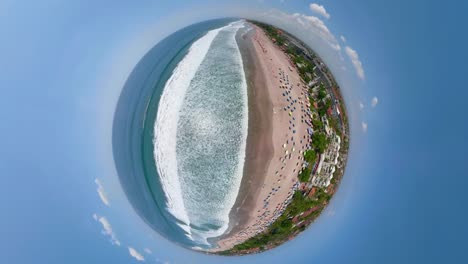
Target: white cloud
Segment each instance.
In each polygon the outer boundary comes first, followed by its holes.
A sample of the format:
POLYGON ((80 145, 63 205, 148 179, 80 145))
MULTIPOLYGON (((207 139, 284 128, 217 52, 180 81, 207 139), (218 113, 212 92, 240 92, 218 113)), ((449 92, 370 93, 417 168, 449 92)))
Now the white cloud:
POLYGON ((133 248, 132 247, 128 247, 129 253, 129 254, 137 260, 139 261, 143 261, 145 260, 143 256, 137 251, 133 248))
POLYGON ((379 102, 377 97, 373 97, 371 101, 371 105, 374 109, 378 103, 379 102))
POLYGON ((346 54, 347 54, 351 61, 354 67, 359 78, 363 80, 365 77, 364 70, 362 64, 362 63, 359 58, 358 53, 350 47, 346 45, 345 50, 346 54))
POLYGON ((249 17, 257 20, 280 27, 299 38, 307 43, 315 43, 314 47, 318 53, 328 53, 328 56, 335 56, 336 54, 329 53, 332 52, 341 51, 341 47, 339 42, 322 20, 314 16, 310 16, 298 13, 291 14, 275 9, 271 9, 258 16, 249 17), (331 51, 327 48, 331 47, 331 51))
POLYGON ((324 17, 327 19, 331 18, 330 17, 330 14, 328 13, 323 5, 319 5, 315 3, 313 3, 309 6, 311 11, 324 17))
POLYGON ((106 218, 102 216, 98 216, 97 214, 93 214, 93 219, 101 223, 103 229, 102 232, 104 235, 109 237, 112 244, 114 244, 120 246, 121 244, 119 240, 117 238, 109 222, 106 218))
POLYGON ((97 191, 99 195, 100 198, 105 205, 109 206, 109 204, 110 204, 107 196, 101 183, 97 177, 95 180, 96 185, 98 186, 97 191))
POLYGON ((292 16, 296 21, 306 29, 309 29, 314 31, 315 32, 330 45, 333 49, 338 51, 341 50, 341 47, 337 41, 335 37, 330 31, 323 21, 317 17, 313 16, 309 16, 297 13, 294 13, 292 16))
POLYGON ((148 248, 144 248, 144 251, 148 254, 152 254, 152 251, 148 248))
POLYGON ((359 102, 359 106, 360 110, 364 109, 365 106, 364 105, 362 102, 359 102))
POLYGON ((369 125, 365 122, 363 122, 361 123, 362 129, 363 132, 367 132, 368 126, 369 125))
POLYGON ((345 42, 346 44, 346 38, 342 35, 341 34, 340 38, 344 44, 345 42))

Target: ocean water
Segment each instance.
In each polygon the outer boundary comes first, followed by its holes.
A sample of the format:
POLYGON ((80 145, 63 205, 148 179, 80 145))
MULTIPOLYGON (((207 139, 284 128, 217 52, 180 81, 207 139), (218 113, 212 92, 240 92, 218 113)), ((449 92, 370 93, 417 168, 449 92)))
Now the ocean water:
POLYGON ((120 181, 129 201, 135 210, 148 225, 164 237, 186 247, 207 249, 212 246, 206 239, 217 237, 225 231, 229 222, 228 214, 235 201, 241 181, 247 129, 247 99, 245 79, 240 54, 234 36, 241 24, 231 19, 209 21, 193 25, 174 33, 159 43, 142 58, 130 75, 123 89, 115 112, 113 128, 113 150, 115 162, 120 181))
POLYGON ((179 224, 186 232, 188 238, 200 244, 210 245, 206 239, 220 236, 227 230, 229 223, 229 213, 236 199, 242 178, 247 132, 247 88, 241 55, 235 37, 238 29, 244 26, 244 22, 234 22, 224 27, 212 30, 192 44, 187 54, 180 62, 165 86, 159 105, 155 126, 154 153, 157 167, 166 196, 168 211, 179 220, 179 224))

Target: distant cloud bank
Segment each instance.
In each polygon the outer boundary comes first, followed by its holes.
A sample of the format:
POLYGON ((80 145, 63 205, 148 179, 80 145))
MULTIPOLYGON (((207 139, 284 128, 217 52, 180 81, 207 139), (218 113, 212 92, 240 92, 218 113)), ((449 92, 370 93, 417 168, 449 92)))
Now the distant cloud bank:
POLYGON ((109 200, 100 181, 97 177, 95 180, 96 185, 98 186, 97 191, 100 198, 103 203, 108 206, 110 205, 109 200))
POLYGON ((367 132, 368 128, 368 124, 366 122, 362 122, 361 124, 362 130, 364 133, 367 132))
POLYGON ((121 244, 114 232, 111 225, 108 220, 105 217, 101 216, 96 215, 98 214, 93 214, 93 219, 101 223, 103 229, 102 232, 104 235, 109 237, 112 244, 114 244, 118 246, 122 245, 121 244))
POLYGON ((315 3, 313 3, 309 5, 311 11, 324 17, 327 19, 331 18, 330 17, 330 14, 328 13, 323 5, 319 5, 315 3))
POLYGON ((303 14, 297 13, 290 14, 277 10, 272 10, 264 14, 265 17, 269 18, 269 21, 279 21, 282 23, 292 27, 301 27, 304 32, 310 31, 315 36, 320 38, 326 42, 332 49, 336 51, 340 51, 341 47, 338 42, 336 38, 325 24, 321 19, 315 16, 311 16, 303 14))
POLYGON ((352 63, 355 69, 358 76, 361 80, 364 80, 365 78, 364 70, 358 54, 355 50, 348 46, 346 46, 345 49, 345 51, 352 63))
POLYGON ((344 44, 345 42, 346 44, 346 38, 342 35, 341 34, 340 38, 344 44))
POLYGON ((359 102, 359 106, 360 110, 364 109, 365 105, 361 102, 359 102))
MULTIPOLYGON (((267 20, 263 22, 275 24, 274 22, 278 22, 287 29, 296 28, 295 32, 310 32, 310 34, 306 36, 306 40, 313 41, 319 40, 336 52, 338 57, 343 61, 343 52, 348 57, 359 79, 364 80, 365 78, 365 72, 361 60, 357 51, 347 44, 348 40, 342 35, 335 36, 323 20, 317 16, 295 13, 291 14, 275 9, 273 9, 264 13, 263 16, 267 20), (343 50, 341 44, 345 44, 343 50)), ((330 15, 323 6, 315 3, 310 4, 310 9, 316 14, 322 17, 329 18, 330 15)), ((346 69, 345 65, 341 65, 341 69, 345 70, 346 69)))
POLYGON ((141 254, 136 250, 132 247, 128 247, 129 253, 129 254, 137 260, 139 261, 143 261, 145 260, 142 254, 141 254))

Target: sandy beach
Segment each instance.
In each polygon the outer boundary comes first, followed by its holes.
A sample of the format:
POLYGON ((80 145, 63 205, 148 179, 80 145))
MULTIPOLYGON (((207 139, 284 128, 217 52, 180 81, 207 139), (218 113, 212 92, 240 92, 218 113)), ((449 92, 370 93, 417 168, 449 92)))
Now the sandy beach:
POLYGON ((299 184, 297 176, 303 165, 303 153, 310 141, 307 131, 306 119, 307 99, 305 95, 306 87, 301 80, 297 70, 283 51, 278 48, 265 34, 262 29, 250 24, 254 29, 238 38, 245 66, 247 70, 249 105, 249 125, 244 173, 239 194, 230 215, 230 229, 218 242, 218 248, 213 251, 221 251, 229 249, 263 231, 280 216, 299 184))

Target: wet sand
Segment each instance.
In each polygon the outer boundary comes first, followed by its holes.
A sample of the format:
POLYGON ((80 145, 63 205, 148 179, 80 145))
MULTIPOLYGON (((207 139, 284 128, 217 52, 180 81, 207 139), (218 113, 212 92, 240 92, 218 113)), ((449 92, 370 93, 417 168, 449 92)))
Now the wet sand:
POLYGON ((260 28, 252 25, 253 29, 246 34, 239 32, 237 39, 242 54, 248 85, 249 123, 244 173, 239 194, 230 214, 230 226, 227 233, 218 241, 218 248, 212 251, 227 250, 264 230, 279 216, 287 204, 297 186, 297 175, 302 165, 302 153, 309 141, 306 124, 300 121, 305 115, 300 106, 306 103, 300 95, 305 87, 295 69, 290 63, 287 57, 264 33, 260 28))
POLYGON ((251 39, 255 33, 252 29, 249 33, 241 32, 236 36, 237 41, 242 54, 248 87, 248 107, 249 111, 248 124, 248 132, 244 170, 240 190, 236 201, 230 213, 230 224, 229 231, 223 236, 221 240, 241 231, 245 228, 256 206, 256 201, 259 195, 256 191, 261 188, 264 182, 268 166, 273 156, 272 127, 272 115, 271 111, 272 105, 269 99, 268 89, 257 89, 254 87, 266 87, 265 77, 261 70, 254 46, 251 39))

